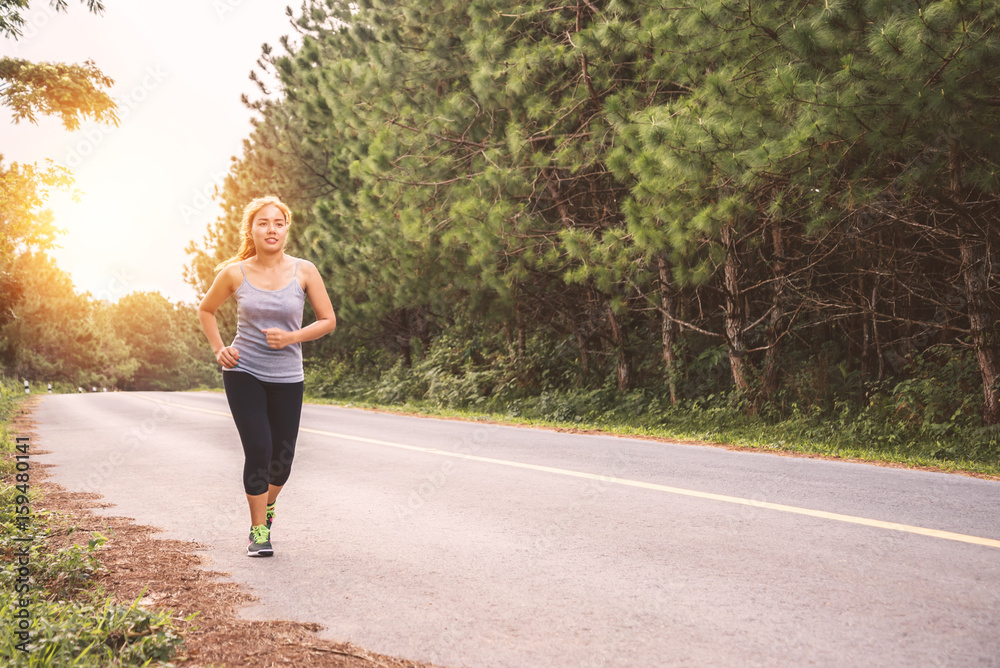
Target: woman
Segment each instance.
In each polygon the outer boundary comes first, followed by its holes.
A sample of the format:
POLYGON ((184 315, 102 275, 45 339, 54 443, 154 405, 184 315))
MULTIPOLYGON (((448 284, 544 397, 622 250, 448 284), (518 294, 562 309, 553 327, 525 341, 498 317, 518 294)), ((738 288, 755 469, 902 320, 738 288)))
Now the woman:
POLYGON ((336 328, 335 314, 321 276, 312 263, 285 255, 284 248, 291 219, 290 209, 277 198, 270 196, 252 200, 243 211, 241 244, 237 255, 215 267, 220 272, 198 308, 201 325, 223 370, 225 393, 244 448, 245 459, 243 481, 252 519, 247 556, 272 556, 270 537, 276 499, 289 476, 299 425, 304 385, 301 342, 318 339, 336 328), (233 294, 238 306, 237 332, 231 346, 225 346, 219 332, 215 311, 233 294), (318 320, 302 329, 304 297, 308 296, 318 320))

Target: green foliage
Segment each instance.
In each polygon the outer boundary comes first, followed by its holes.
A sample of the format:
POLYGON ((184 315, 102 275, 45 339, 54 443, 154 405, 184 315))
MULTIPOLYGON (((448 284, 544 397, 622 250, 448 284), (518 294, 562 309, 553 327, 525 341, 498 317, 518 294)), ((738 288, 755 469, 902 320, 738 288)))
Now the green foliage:
POLYGON ((132 389, 179 390, 199 386, 219 386, 218 367, 201 331, 195 308, 189 305, 172 304, 157 293, 131 293, 115 304, 92 300, 89 294, 77 294, 69 277, 44 253, 25 252, 13 262, 12 269, 21 277, 23 292, 11 306, 11 319, 0 327, 0 360, 8 372, 34 383, 54 383, 57 391, 76 391, 77 386, 132 389))
POLYGON ((25 119, 35 124, 39 115, 59 115, 67 130, 78 130, 81 120, 88 118, 101 122, 117 125, 116 105, 106 90, 115 82, 101 72, 91 60, 83 64, 35 63, 21 59, 5 57, 0 59, 0 78, 9 84, 0 90, 0 100, 11 109, 15 123, 25 119))
MULTIPOLYGON (((33 639, 26 654, 16 648, 16 637, 6 633, 0 646, 0 655, 6 665, 24 667, 75 666, 101 668, 108 666, 143 666, 168 662, 183 645, 181 637, 173 628, 173 621, 167 612, 149 610, 138 606, 138 600, 129 606, 117 605, 99 594, 89 593, 81 594, 74 600, 40 600, 30 608, 35 625, 32 631, 33 639)), ((12 595, 0 593, 0 613, 10 620, 19 608, 12 595)))
POLYGON ((887 389, 870 402, 868 409, 874 419, 895 425, 898 431, 913 439, 927 442, 923 447, 929 449, 938 448, 934 455, 949 458, 957 455, 954 445, 949 444, 956 436, 968 441, 978 450, 997 455, 996 445, 997 434, 990 435, 993 430, 980 428, 978 417, 979 390, 977 369, 973 356, 968 351, 958 352, 938 346, 916 356, 907 364, 910 376, 887 389))
MULTIPOLYGON (((23 35, 21 29, 24 23, 21 13, 29 7, 31 0, 0 0, 0 34, 5 37, 17 39, 23 35)), ((85 0, 89 11, 96 14, 101 14, 104 10, 103 0, 85 0)), ((67 0, 52 0, 51 4, 56 11, 67 12, 67 0)))
MULTIPOLYGON (((13 379, 0 374, 0 424, 6 424, 13 414, 18 405, 24 398, 23 385, 18 383, 13 379)), ((6 438, 1 441, 7 447, 7 440, 6 438)))
MULTIPOLYGON (((774 423, 795 414, 837 416, 844 405, 860 412, 871 397, 908 396, 920 427, 901 438, 947 431, 978 403, 983 424, 1000 423, 1000 392, 979 403, 970 384, 949 414, 921 379, 936 374, 897 363, 938 346, 978 350, 978 386, 988 394, 1000 375, 996 260, 1000 151, 996 22, 1000 8, 979 3, 824 2, 739 4, 692 0, 671 7, 628 2, 569 4, 373 0, 354 7, 311 0, 296 19, 302 43, 261 59, 281 79, 282 93, 252 105, 261 115, 222 192, 225 213, 192 252, 187 279, 203 291, 212 280, 214 264, 235 250, 237 216, 247 200, 264 192, 278 192, 294 206, 293 249, 314 262, 330 288, 340 323, 337 335, 305 348, 317 361, 318 392, 361 400, 485 407, 516 401, 518 410, 573 418, 613 408, 592 392, 668 394, 673 407, 729 406, 774 423), (375 363, 359 365, 352 358, 362 350, 375 363), (548 406, 555 395, 570 407, 548 406)), ((933 355, 929 366, 947 366, 946 356, 933 355)))
POLYGON ((14 318, 13 307, 25 291, 23 277, 13 266, 17 257, 28 251, 43 251, 52 247, 59 230, 54 226, 51 212, 41 209, 50 190, 69 187, 72 180, 67 170, 50 165, 43 170, 34 165, 21 165, 17 163, 5 166, 0 155, 0 327, 14 318))
POLYGON ((19 377, 41 382, 63 381, 76 384, 90 381, 102 385, 111 385, 130 372, 125 352, 117 338, 98 326, 87 299, 74 291, 70 278, 45 253, 24 253, 13 262, 13 270, 22 277, 24 292, 12 307, 13 318, 2 329, 4 367, 19 377))
MULTIPOLYGON (((100 71, 91 60, 83 64, 39 63, 3 56, 0 60, 0 79, 6 84, 0 87, 0 102, 12 110, 15 124, 25 119, 35 123, 38 115, 56 115, 61 117, 64 126, 69 130, 77 130, 81 120, 87 118, 101 122, 117 124, 116 105, 106 90, 115 82, 100 71)), ((0 0, 0 36, 16 40, 22 36, 23 17, 21 12, 29 7, 29 0, 0 0)), ((104 9, 102 0, 86 0, 90 13, 101 14, 104 9)), ((67 11, 67 0, 51 0, 55 11, 67 11)))
POLYGON ((110 309, 110 320, 114 333, 127 345, 128 357, 137 364, 134 374, 122 384, 124 390, 173 390, 202 385, 211 386, 218 383, 217 363, 201 332, 196 308, 189 305, 173 304, 157 293, 129 293, 110 309))

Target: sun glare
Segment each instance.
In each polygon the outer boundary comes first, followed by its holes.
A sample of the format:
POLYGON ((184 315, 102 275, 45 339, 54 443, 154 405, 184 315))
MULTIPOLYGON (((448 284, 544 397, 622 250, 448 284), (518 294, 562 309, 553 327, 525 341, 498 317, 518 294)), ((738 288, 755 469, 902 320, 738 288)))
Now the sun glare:
POLYGON ((53 192, 48 202, 56 226, 64 229, 52 254, 61 269, 69 273, 77 290, 112 302, 133 291, 157 291, 170 300, 193 302, 200 297, 183 280, 183 268, 188 259, 184 249, 191 240, 200 240, 220 211, 212 193, 223 183, 232 156, 240 153, 243 139, 249 134, 251 113, 240 101, 241 94, 260 97, 248 76, 260 54, 261 42, 275 44, 289 30, 283 4, 241 3, 216 12, 209 3, 192 3, 182 9, 162 4, 159 9, 108 0, 103 16, 92 16, 79 6, 58 14, 38 3, 26 15, 25 37, 21 41, 0 40, 0 53, 34 61, 73 62, 92 60, 116 82, 110 92, 118 106, 119 125, 83 122, 79 130, 69 133, 55 117, 40 117, 36 126, 27 121, 14 125, 7 110, 0 114, 4 137, 2 149, 5 162, 40 163, 49 159, 72 170, 79 199, 66 192, 53 192), (185 33, 185 48, 178 49, 173 34, 185 33))

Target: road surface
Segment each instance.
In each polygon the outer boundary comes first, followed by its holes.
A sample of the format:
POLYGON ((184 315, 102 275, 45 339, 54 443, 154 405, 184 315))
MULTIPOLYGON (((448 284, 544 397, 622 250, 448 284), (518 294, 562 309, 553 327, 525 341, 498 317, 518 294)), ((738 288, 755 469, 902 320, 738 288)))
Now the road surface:
POLYGON ((73 491, 99 493, 116 506, 97 511, 164 528, 163 537, 197 542, 212 568, 227 572, 260 599, 240 612, 247 618, 319 622, 324 636, 382 653, 451 667, 730 666, 1000 666, 1000 482, 962 476, 659 442, 393 415, 306 404, 292 476, 278 503, 273 559, 245 557, 249 519, 241 482, 242 450, 223 393, 148 393, 46 395, 37 410, 39 460, 54 464, 53 480, 73 491))

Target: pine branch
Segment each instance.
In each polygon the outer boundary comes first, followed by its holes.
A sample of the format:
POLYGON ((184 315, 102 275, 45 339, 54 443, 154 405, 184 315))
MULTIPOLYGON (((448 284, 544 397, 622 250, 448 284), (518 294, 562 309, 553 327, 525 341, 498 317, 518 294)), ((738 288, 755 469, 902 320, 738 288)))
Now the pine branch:
MULTIPOLYGON (((451 138, 427 132, 427 135, 439 140, 462 145, 471 146, 483 149, 495 148, 497 144, 491 145, 478 143, 462 139, 455 138, 451 138)), ((403 124, 394 119, 389 119, 390 124, 406 129, 418 134, 424 132, 417 128, 403 124)))

